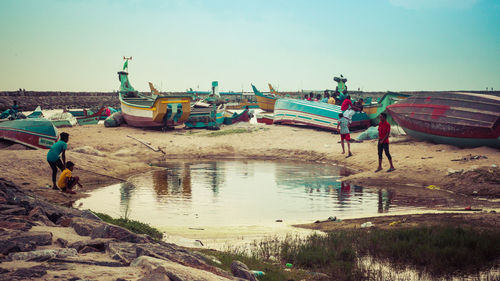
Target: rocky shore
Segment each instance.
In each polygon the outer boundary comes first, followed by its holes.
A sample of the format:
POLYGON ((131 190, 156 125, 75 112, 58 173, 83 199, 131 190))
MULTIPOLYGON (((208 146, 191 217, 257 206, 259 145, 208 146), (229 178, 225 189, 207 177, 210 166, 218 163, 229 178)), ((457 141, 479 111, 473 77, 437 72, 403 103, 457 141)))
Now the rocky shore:
POLYGON ((29 192, 23 190, 11 182, 0 178, 0 280, 117 280, 250 280, 256 280, 244 264, 234 261, 231 274, 209 264, 210 257, 161 241, 155 241, 150 236, 134 234, 126 229, 103 222, 91 212, 67 208, 55 205, 29 192), (233 276, 247 277, 242 279, 233 276))

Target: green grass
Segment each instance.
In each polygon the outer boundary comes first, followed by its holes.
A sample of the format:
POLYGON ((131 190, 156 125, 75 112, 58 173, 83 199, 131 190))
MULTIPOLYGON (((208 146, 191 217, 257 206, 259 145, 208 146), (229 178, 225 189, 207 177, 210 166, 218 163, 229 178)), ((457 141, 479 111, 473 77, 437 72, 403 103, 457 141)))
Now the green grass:
POLYGON ((123 227, 135 233, 140 234, 146 234, 150 236, 156 240, 161 240, 163 236, 162 232, 153 227, 148 224, 137 221, 124 218, 113 218, 105 213, 92 212, 97 216, 104 221, 108 223, 123 227))
POLYGON ((215 131, 203 134, 203 136, 212 137, 222 136, 225 135, 236 134, 247 133, 251 133, 252 131, 251 129, 243 128, 233 128, 235 129, 230 129, 215 131))
MULTIPOLYGON (((383 274, 376 265, 362 265, 359 261, 366 256, 370 256, 380 261, 388 261, 396 268, 403 268, 407 266, 417 271, 438 278, 443 276, 475 274, 481 271, 488 270, 497 265, 500 258, 500 230, 478 230, 457 226, 440 226, 430 227, 425 226, 408 229, 371 229, 345 230, 333 232, 323 235, 312 235, 305 238, 288 236, 283 239, 276 238, 254 243, 248 255, 245 251, 231 250, 225 252, 221 258, 225 264, 230 263, 233 258, 252 264, 252 268, 272 270, 257 262, 265 261, 272 264, 277 262, 282 265, 275 270, 282 270, 285 263, 292 263, 294 267, 304 271, 321 272, 340 280, 384 280, 383 274)), ((283 276, 265 280, 284 280, 283 276)))

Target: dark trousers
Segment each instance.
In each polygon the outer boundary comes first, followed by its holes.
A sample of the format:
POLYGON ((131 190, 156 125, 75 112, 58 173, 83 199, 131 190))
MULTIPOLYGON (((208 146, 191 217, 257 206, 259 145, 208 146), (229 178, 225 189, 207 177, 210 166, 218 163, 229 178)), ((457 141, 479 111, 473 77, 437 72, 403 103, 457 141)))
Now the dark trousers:
POLYGON ((52 170, 52 180, 54 184, 56 181, 57 172, 57 168, 58 168, 62 171, 64 170, 64 166, 60 158, 57 161, 53 162, 48 161, 49 164, 52 170))
POLYGON ((379 159, 382 159, 382 154, 384 150, 388 159, 391 160, 392 160, 392 158, 389 151, 389 143, 379 143, 378 146, 378 153, 379 159))

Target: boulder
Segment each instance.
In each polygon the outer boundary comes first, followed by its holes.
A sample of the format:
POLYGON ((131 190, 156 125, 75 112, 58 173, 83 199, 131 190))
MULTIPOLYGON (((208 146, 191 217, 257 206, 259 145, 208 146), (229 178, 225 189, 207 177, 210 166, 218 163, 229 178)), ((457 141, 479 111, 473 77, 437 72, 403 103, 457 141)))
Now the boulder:
POLYGON ((171 280, 168 276, 168 274, 164 268, 162 267, 157 267, 157 268, 152 270, 152 271, 146 273, 142 278, 138 279, 138 281, 171 281, 171 280))
POLYGON ((74 229, 76 233, 82 236, 90 236, 94 229, 104 224, 102 221, 98 221, 86 218, 76 217, 71 219, 71 221, 70 226, 74 229))
POLYGON ((67 247, 72 248, 73 248, 80 252, 86 247, 90 247, 95 249, 95 252, 103 252, 107 249, 107 245, 110 241, 110 239, 106 239, 100 238, 99 239, 95 239, 89 240, 79 241, 72 243, 67 247))
POLYGON ((7 257, 11 260, 48 260, 54 258, 61 258, 72 257, 77 256, 77 251, 72 248, 64 248, 62 249, 50 249, 25 252, 10 253, 7 257))
POLYGON ((5 279, 8 280, 31 280, 34 278, 39 278, 47 274, 47 269, 43 266, 33 266, 35 267, 25 268, 20 268, 15 271, 11 273, 9 279, 5 279))
POLYGON ((109 224, 103 223, 93 229, 90 235, 92 239, 99 238, 113 238, 117 240, 125 242, 140 243, 146 243, 154 241, 148 236, 136 234, 131 232, 125 228, 109 224))
POLYGON ((46 245, 50 245, 52 242, 52 233, 43 231, 21 232, 23 231, 8 231, 4 232, 0 232, 0 254, 7 254, 13 252, 18 252, 29 251, 34 250, 37 246, 46 245))
POLYGON ((221 276, 214 274, 210 272, 186 266, 170 261, 155 258, 146 256, 141 256, 132 261, 131 266, 140 267, 151 273, 155 271, 158 272, 157 268, 162 268, 161 272, 166 272, 167 276, 173 281, 187 280, 210 281, 228 281, 232 279, 221 276))
POLYGON ((232 274, 236 277, 242 278, 246 280, 254 281, 258 281, 256 277, 254 275, 245 264, 239 261, 236 260, 231 263, 231 270, 232 274))
POLYGON ((49 219, 41 207, 37 206, 31 210, 28 215, 28 219, 35 221, 39 221, 48 226, 55 226, 55 224, 50 220, 49 219))

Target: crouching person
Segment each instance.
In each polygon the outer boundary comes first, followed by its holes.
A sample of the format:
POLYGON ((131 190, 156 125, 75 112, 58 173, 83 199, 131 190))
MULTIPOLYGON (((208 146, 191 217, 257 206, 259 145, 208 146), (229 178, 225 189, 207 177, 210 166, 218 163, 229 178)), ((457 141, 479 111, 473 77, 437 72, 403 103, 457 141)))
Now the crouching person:
POLYGON ((61 174, 58 183, 57 183, 59 188, 64 192, 72 194, 76 194, 75 193, 72 189, 75 185, 79 185, 79 187, 83 187, 79 182, 79 177, 75 176, 75 177, 72 176, 72 172, 74 168, 74 163, 70 161, 69 160, 66 164, 66 168, 61 174))

